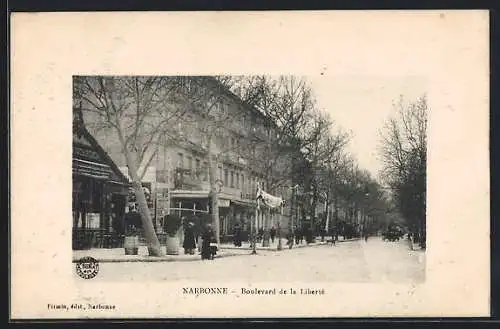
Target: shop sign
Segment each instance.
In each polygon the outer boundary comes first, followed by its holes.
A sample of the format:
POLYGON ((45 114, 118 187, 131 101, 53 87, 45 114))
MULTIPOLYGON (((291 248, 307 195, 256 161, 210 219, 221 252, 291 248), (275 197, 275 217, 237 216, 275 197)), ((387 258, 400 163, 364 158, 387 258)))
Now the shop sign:
POLYGON ((77 145, 73 145, 73 157, 76 158, 84 159, 94 161, 101 161, 101 158, 97 152, 91 149, 82 147, 77 145))
POLYGON ((230 200, 223 199, 219 199, 218 202, 218 206, 221 207, 229 207, 230 205, 230 200))

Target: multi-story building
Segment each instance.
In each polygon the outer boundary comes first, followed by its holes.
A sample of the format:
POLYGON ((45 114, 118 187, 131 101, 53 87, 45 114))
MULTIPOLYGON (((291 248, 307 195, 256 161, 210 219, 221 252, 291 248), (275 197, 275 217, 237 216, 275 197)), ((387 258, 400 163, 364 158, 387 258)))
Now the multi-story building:
MULTIPOLYGON (((197 86, 217 93, 217 103, 218 119, 212 117, 207 119, 206 109, 201 108, 187 112, 174 126, 178 137, 174 143, 160 145, 153 160, 148 165, 148 174, 144 176, 144 182, 150 186, 155 203, 153 216, 156 220, 156 225, 161 227, 159 219, 170 211, 176 211, 186 215, 207 213, 210 191, 209 174, 209 155, 215 167, 214 177, 218 184, 218 199, 221 237, 230 236, 235 223, 239 221, 244 231, 249 232, 251 220, 254 220, 256 204, 255 200, 258 183, 265 190, 269 187, 268 193, 286 197, 288 192, 286 178, 280 180, 284 183, 279 186, 271 186, 267 184, 274 173, 265 172, 262 165, 268 157, 277 129, 270 120, 258 110, 248 105, 213 78, 204 77, 203 84, 197 86), (221 122, 209 122, 217 119, 221 122)), ((118 166, 127 174, 125 160, 119 143, 111 129, 95 129, 93 134, 118 166)), ((257 221, 258 227, 277 225, 278 218, 282 228, 287 228, 290 215, 290 211, 286 208, 283 215, 271 215, 267 223, 260 215, 257 221)), ((87 121, 92 122, 91 112, 87 112, 87 121)), ((93 125, 89 122, 88 126, 91 130, 93 125)), ((287 176, 285 171, 280 175, 287 176)))

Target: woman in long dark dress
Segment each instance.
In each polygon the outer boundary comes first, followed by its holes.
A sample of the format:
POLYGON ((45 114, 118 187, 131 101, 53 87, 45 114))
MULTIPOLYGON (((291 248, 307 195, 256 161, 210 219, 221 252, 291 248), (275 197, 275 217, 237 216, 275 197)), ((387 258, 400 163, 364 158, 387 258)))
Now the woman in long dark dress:
POLYGON ((209 223, 203 233, 202 238, 203 240, 202 245, 201 256, 202 260, 209 259, 213 259, 214 253, 213 248, 211 248, 211 244, 215 242, 215 235, 212 228, 210 224, 209 223))
POLYGON ((185 229, 183 246, 185 254, 189 254, 193 255, 196 247, 196 244, 194 230, 194 224, 190 221, 185 229))

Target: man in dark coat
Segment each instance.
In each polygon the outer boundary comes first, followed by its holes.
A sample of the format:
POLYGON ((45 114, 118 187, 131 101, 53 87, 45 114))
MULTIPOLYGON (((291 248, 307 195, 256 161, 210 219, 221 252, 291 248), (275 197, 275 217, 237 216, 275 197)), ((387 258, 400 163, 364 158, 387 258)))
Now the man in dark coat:
POLYGON ((215 236, 215 234, 211 226, 211 224, 208 224, 202 236, 203 241, 202 244, 201 256, 202 260, 209 259, 213 259, 216 252, 212 246, 216 241, 215 236))
POLYGON ((276 235, 277 232, 274 226, 270 229, 270 235, 272 243, 274 243, 274 242, 276 235))
POLYGON ((186 227, 184 231, 184 241, 183 243, 184 253, 193 255, 196 248, 195 234, 194 231, 194 224, 191 222, 189 222, 186 227))

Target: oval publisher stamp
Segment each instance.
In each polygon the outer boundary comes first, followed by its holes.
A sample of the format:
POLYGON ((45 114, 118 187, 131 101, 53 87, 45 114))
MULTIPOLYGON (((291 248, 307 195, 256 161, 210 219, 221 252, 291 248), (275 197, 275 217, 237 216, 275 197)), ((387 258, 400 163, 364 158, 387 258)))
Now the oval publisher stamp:
POLYGON ((95 277, 98 273, 99 271, 99 264, 97 260, 92 257, 86 256, 88 257, 83 257, 76 262, 76 271, 79 276, 85 279, 91 279, 95 277))

